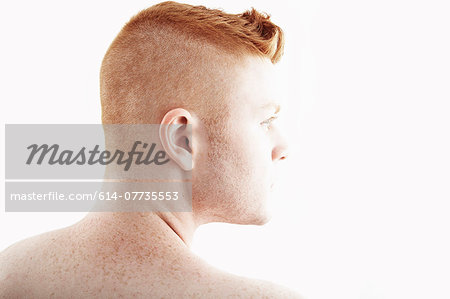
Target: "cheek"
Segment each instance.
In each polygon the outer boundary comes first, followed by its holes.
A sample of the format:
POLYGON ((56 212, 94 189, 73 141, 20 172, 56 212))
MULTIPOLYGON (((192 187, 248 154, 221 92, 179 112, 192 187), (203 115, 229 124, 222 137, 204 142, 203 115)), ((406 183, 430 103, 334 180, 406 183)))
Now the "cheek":
POLYGON ((270 143, 269 133, 259 124, 257 120, 245 120, 241 119, 230 123, 230 124, 211 149, 211 153, 215 158, 212 167, 217 167, 217 170, 223 171, 223 175, 244 181, 252 180, 256 177, 263 180, 271 166, 272 158, 270 143))
POLYGON ((236 166, 242 169, 242 175, 252 177, 256 177, 262 180, 268 175, 272 162, 272 153, 269 136, 262 128, 257 128, 259 127, 243 131, 236 137, 238 137, 235 141, 234 145, 237 150, 234 154, 236 158, 236 166))

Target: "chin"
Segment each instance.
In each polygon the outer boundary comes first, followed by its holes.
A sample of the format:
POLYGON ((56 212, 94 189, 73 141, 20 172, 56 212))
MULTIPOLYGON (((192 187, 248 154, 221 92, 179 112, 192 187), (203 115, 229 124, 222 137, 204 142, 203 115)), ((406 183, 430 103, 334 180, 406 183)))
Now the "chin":
POLYGON ((267 223, 271 220, 272 216, 271 212, 267 205, 267 198, 262 194, 256 201, 242 208, 242 212, 238 214, 245 224, 256 225, 263 225, 267 223))
POLYGON ((271 217, 267 217, 265 218, 259 218, 255 220, 251 221, 250 221, 246 224, 250 225, 253 225, 262 226, 268 223, 269 221, 270 223, 271 217))
POLYGON ((271 220, 272 216, 267 210, 268 209, 264 209, 260 211, 259 210, 256 214, 255 211, 247 213, 246 214, 243 218, 241 224, 255 225, 259 225, 259 226, 263 225, 267 223, 271 220))
POLYGON ((263 214, 261 218, 260 216, 258 220, 255 224, 256 225, 263 225, 268 223, 272 219, 272 215, 270 213, 266 213, 264 216, 263 214))

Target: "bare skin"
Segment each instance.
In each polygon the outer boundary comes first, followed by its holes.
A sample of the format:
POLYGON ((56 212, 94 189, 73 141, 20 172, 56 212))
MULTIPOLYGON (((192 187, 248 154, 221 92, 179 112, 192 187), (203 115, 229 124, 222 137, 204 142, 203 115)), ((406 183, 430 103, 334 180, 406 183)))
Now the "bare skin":
POLYGON ((250 279, 226 273, 211 266, 192 253, 187 245, 171 227, 173 223, 165 222, 172 218, 154 213, 139 216, 140 221, 129 213, 118 214, 104 213, 97 215, 93 213, 75 225, 24 240, 8 248, 0 254, 0 262, 2 266, 0 274, 0 298, 127 298, 131 297, 144 298, 302 298, 301 296, 285 288, 266 281, 250 279))
POLYGON ((203 261, 189 249, 194 232, 199 225, 211 222, 262 225, 270 219, 266 206, 266 200, 270 197, 276 165, 286 158, 287 146, 276 124, 271 122, 278 110, 279 103, 273 102, 277 92, 271 89, 272 75, 272 63, 258 59, 251 59, 222 79, 233 83, 229 101, 229 115, 219 125, 221 131, 213 145, 209 143, 204 124, 195 112, 179 108, 173 109, 166 113, 161 124, 192 124, 192 141, 177 143, 181 136, 168 134, 162 142, 166 151, 177 164, 178 171, 192 171, 192 212, 176 213, 90 213, 79 222, 69 227, 46 233, 18 242, 0 253, 0 298, 109 298, 113 297, 160 298, 302 298, 299 294, 270 282, 242 277, 223 272, 203 261), (193 163, 184 164, 182 158, 190 155, 193 163))

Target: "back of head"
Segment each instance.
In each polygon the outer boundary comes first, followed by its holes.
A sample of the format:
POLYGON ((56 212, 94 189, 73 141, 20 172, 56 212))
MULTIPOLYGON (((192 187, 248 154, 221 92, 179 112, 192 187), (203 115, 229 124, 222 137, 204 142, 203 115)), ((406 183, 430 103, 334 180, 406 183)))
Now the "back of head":
POLYGON ((284 38, 282 30, 270 21, 270 16, 252 9, 241 14, 229 14, 220 10, 168 1, 157 4, 142 11, 132 18, 122 29, 109 48, 102 62, 100 81, 102 112, 102 123, 109 124, 159 123, 166 112, 174 108, 181 107, 194 113, 206 122, 212 123, 226 111, 227 91, 231 84, 226 75, 234 68, 243 62, 246 57, 251 56, 268 59, 273 63, 278 62, 283 53, 284 38))

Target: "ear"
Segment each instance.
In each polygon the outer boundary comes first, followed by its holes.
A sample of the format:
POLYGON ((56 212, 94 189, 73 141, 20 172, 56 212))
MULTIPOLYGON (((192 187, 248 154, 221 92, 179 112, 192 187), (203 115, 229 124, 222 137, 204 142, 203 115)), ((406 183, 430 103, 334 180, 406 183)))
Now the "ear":
POLYGON ((188 111, 182 108, 176 108, 166 113, 161 122, 159 130, 159 134, 162 145, 165 151, 173 161, 179 165, 184 171, 191 171, 193 167, 192 155, 192 151, 191 147, 192 143, 192 116, 188 111))

